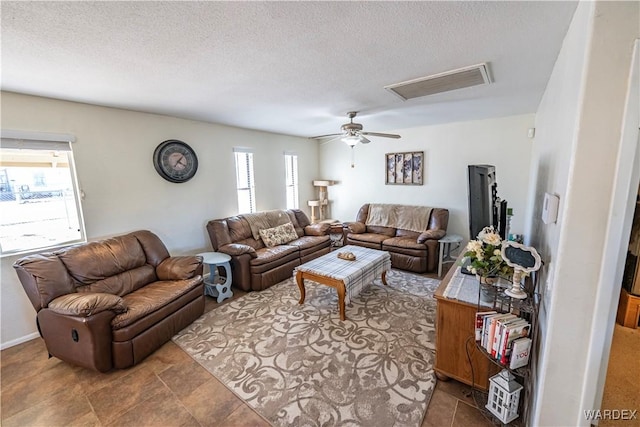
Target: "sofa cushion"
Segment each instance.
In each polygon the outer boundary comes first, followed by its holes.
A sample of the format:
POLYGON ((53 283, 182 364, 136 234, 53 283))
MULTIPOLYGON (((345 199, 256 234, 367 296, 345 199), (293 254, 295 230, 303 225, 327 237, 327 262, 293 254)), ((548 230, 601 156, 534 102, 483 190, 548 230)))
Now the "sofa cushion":
POLYGON ((288 246, 296 246, 301 250, 315 247, 324 243, 331 240, 328 235, 318 236, 314 236, 304 236, 302 237, 287 243, 288 246))
POLYGON ((385 240, 391 238, 387 235, 371 233, 367 233, 357 234, 353 234, 349 234, 348 237, 353 240, 371 243, 380 244, 385 240))
POLYGON ((384 235, 388 237, 392 237, 396 235, 396 228, 391 227, 377 226, 368 226, 367 224, 366 228, 366 232, 368 233, 384 235))
POLYGON ((309 220, 305 213, 298 209, 291 209, 286 211, 289 216, 299 237, 305 235, 304 228, 310 224, 309 220))
POLYGON ((253 238, 257 240, 260 239, 260 230, 264 230, 276 227, 291 222, 291 219, 287 212, 283 210, 271 210, 261 212, 244 214, 241 216, 247 223, 250 228, 253 238))
POLYGON ((298 248, 294 246, 284 245, 280 245, 269 248, 265 248, 257 249, 256 252, 257 257, 250 260, 250 266, 256 266, 261 265, 273 262, 285 257, 286 255, 293 254, 298 252, 298 248))
POLYGON ((432 207, 391 204, 379 204, 371 203, 368 208, 368 214, 365 223, 368 227, 375 226, 398 228, 417 232, 421 232, 427 229, 430 216, 432 211, 432 207))
POLYGON ((382 243, 384 247, 394 247, 408 249, 423 250, 427 249, 426 245, 417 242, 415 238, 410 236, 404 236, 400 237, 396 237, 390 238, 385 239, 382 243))
POLYGON ((137 239, 146 255, 146 262, 156 268, 162 261, 170 256, 168 251, 164 244, 157 235, 148 230, 141 230, 130 233, 137 239))
POLYGON ((111 324, 114 329, 119 329, 127 326, 138 320, 146 315, 155 311, 196 287, 202 282, 202 276, 197 276, 188 280, 157 281, 149 284, 123 297, 124 302, 128 308, 127 312, 118 315, 112 319, 111 324))
POLYGON ((223 245, 218 248, 218 252, 224 253, 229 255, 233 257, 234 256, 238 256, 246 253, 247 254, 254 258, 257 257, 256 250, 251 246, 243 244, 235 243, 223 245))
POLYGON ((328 234, 331 228, 331 224, 325 223, 318 223, 309 225, 304 228, 304 234, 311 236, 320 236, 328 234))
POLYGON ((62 295, 75 292, 75 288, 73 280, 64 265, 56 254, 49 253, 31 255, 18 260, 14 264, 22 283, 29 283, 36 286, 24 287, 33 305, 37 312, 41 308, 46 308, 51 301, 62 295))
POLYGON ((395 237, 410 237, 416 239, 420 236, 421 233, 408 230, 398 229, 397 228, 395 237))
POLYGON ((86 317, 93 315, 106 310, 111 310, 117 313, 123 313, 128 309, 122 298, 116 295, 104 293, 73 293, 58 297, 49 303, 49 309, 59 314, 86 317))
POLYGON ((253 236, 248 222, 243 218, 239 216, 234 216, 226 219, 227 223, 228 230, 231 242, 238 242, 253 236))
POLYGON ((367 232, 366 231, 366 227, 364 223, 358 222, 350 222, 346 224, 350 232, 354 233, 358 233, 358 234, 367 232))
MULTIPOLYGON (((130 342, 131 350, 137 346, 136 341, 143 340, 155 330, 161 334, 169 333, 173 330, 176 331, 170 335, 172 336, 184 327, 181 327, 177 330, 174 329, 184 322, 183 318, 185 309, 191 311, 188 307, 194 304, 204 306, 204 286, 202 282, 200 284, 181 296, 160 307, 156 310, 142 317, 128 326, 112 330, 113 351, 116 358, 115 353, 128 357, 115 348, 124 349, 130 342)), ((200 315, 204 312, 200 310, 200 315)))
POLYGON ((259 230, 259 233, 265 245, 270 248, 275 246, 284 244, 292 241, 298 238, 298 234, 296 232, 292 223, 289 222, 272 228, 259 230))
POLYGON ((157 266, 156 271, 159 280, 181 280, 193 277, 196 271, 202 263, 202 256, 175 256, 173 257, 168 257, 157 266))
POLYGON ((85 286, 79 286, 75 289, 80 293, 108 293, 116 295, 123 296, 136 290, 148 284, 157 280, 156 270, 151 264, 146 264, 140 267, 135 268, 95 282, 85 286))
POLYGON ((442 238, 446 235, 446 231, 442 230, 426 230, 418 236, 416 240, 420 243, 424 243, 427 240, 438 240, 442 238))
POLYGON ((73 278, 83 285, 88 285, 93 283, 142 266, 146 264, 146 255, 137 238, 132 233, 98 242, 92 242, 69 249, 59 254, 60 259, 65 265, 73 278))

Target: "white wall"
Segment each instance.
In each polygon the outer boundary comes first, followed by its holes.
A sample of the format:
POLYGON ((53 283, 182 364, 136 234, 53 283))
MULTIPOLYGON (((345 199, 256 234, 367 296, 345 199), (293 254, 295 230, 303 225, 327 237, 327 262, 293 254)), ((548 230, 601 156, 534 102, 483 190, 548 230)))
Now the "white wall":
MULTIPOLYGON (((588 368, 589 361, 597 359, 606 367, 602 350, 596 354, 592 343, 610 333, 615 312, 602 312, 601 306, 610 306, 611 295, 605 298, 600 291, 619 292, 620 285, 613 283, 618 272, 602 268, 607 257, 606 244, 617 246, 607 235, 621 220, 619 213, 612 209, 612 196, 616 191, 614 180, 617 174, 623 116, 634 40, 640 35, 638 26, 639 6, 637 2, 581 2, 578 6, 536 116, 536 135, 533 152, 530 200, 531 210, 527 233, 529 242, 540 251, 546 264, 542 271, 542 287, 545 292, 540 319, 540 358, 537 375, 536 396, 532 425, 589 425, 582 411, 594 408, 599 364, 588 368), (557 223, 546 225, 539 220, 544 191, 560 195, 560 211, 557 223)), ((622 266, 623 260, 618 260, 618 271, 622 266)), ((631 156, 623 161, 634 163, 631 156)))
MULTIPOLYGON (((1 102, 2 129, 64 133, 76 135, 77 141, 72 145, 80 187, 84 192, 83 208, 88 239, 95 239, 141 229, 148 229, 158 234, 173 255, 190 254, 211 249, 205 226, 208 220, 237 214, 233 146, 241 146, 254 148, 257 210, 285 208, 286 201, 283 151, 293 151, 299 155, 300 207, 307 212, 306 200, 317 197, 311 181, 318 178, 318 145, 306 139, 149 114, 3 92, 1 102), (157 174, 152 163, 152 155, 156 145, 167 139, 183 140, 196 150, 199 162, 198 172, 192 180, 181 184, 169 183, 157 174)), ((23 290, 11 265, 19 257, 4 257, 1 261, 1 338, 2 348, 15 343, 35 332, 35 313, 23 290)))
POLYGON ((320 173, 324 179, 336 180, 340 183, 329 188, 329 199, 333 201, 333 217, 342 221, 353 221, 360 207, 365 203, 392 203, 430 206, 450 209, 449 231, 469 239, 467 166, 473 164, 495 164, 499 196, 507 201, 514 211, 512 229, 514 233, 523 233, 526 207, 532 140, 527 137, 527 130, 533 127, 534 115, 520 115, 501 118, 395 130, 391 131, 402 136, 399 140, 372 138, 372 142, 366 145, 359 144, 352 150, 356 167, 350 168, 352 149, 339 140, 320 146, 320 173), (424 151, 424 185, 385 185, 385 152, 424 151))

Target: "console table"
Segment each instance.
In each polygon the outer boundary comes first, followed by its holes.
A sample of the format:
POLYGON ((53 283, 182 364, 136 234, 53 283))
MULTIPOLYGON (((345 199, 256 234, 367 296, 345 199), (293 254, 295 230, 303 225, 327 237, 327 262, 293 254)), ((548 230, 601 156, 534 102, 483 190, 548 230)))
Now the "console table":
MULTIPOLYGON (((488 390, 488 378, 500 370, 497 366, 492 363, 475 347, 475 315, 479 308, 478 299, 478 282, 474 276, 470 276, 463 291, 459 288, 453 289, 455 284, 451 282, 458 268, 454 265, 449 270, 434 295, 437 301, 436 330, 436 354, 435 369, 438 379, 445 381, 452 378, 482 390, 488 390), (473 367, 473 372, 468 360, 467 353, 469 353, 473 367)), ((462 255, 457 259, 461 259, 462 255)))

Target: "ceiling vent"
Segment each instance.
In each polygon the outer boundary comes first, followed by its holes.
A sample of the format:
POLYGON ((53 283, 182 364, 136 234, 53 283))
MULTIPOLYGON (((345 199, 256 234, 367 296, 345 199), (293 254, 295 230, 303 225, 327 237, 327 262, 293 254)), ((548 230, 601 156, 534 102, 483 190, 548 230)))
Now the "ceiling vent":
POLYGON ((462 68, 433 75, 386 86, 385 88, 404 100, 416 98, 439 93, 473 86, 491 84, 486 63, 476 65, 462 68))

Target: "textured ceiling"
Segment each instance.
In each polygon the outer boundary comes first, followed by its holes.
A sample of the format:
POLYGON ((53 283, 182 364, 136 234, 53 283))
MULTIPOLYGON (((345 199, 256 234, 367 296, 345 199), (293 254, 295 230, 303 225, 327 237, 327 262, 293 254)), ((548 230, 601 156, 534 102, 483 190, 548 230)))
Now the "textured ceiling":
POLYGON ((2 90, 169 115, 279 133, 307 136, 337 132, 350 110, 360 111, 358 118, 367 131, 386 131, 409 127, 535 112, 576 6, 574 2, 132 2, 1 2, 2 90), (385 90, 383 86, 487 61, 494 84, 404 101, 385 90))

